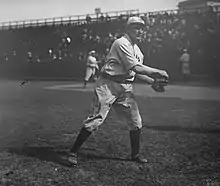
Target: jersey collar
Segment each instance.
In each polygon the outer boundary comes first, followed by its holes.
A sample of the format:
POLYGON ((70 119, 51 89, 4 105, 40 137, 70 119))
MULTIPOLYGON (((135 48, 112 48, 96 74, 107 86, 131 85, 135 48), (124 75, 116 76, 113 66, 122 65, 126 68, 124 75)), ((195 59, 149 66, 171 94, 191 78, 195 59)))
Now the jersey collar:
POLYGON ((128 34, 125 34, 124 36, 131 44, 133 47, 135 45, 131 40, 128 34))

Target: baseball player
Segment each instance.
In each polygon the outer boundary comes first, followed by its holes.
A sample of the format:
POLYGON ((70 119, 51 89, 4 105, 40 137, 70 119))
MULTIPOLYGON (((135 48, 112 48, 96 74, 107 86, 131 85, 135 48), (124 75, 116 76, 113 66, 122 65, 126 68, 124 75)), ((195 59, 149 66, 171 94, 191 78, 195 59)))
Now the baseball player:
MULTIPOLYGON (((150 76, 154 74, 158 74, 162 77, 168 78, 167 72, 159 69, 152 68, 143 64, 143 55, 137 44, 141 38, 145 27, 145 22, 139 17, 130 17, 127 22, 126 30, 126 34, 120 38, 114 41, 112 45, 104 65, 101 70, 101 74, 97 80, 94 87, 93 112, 84 122, 80 132, 73 146, 70 150, 67 160, 72 165, 77 165, 77 152, 82 145, 92 133, 92 132, 97 130, 106 118, 111 108, 113 108, 119 116, 125 119, 130 134, 131 152, 131 160, 140 163, 146 163, 149 161, 140 155, 140 138, 142 126, 142 122, 137 103, 135 99, 132 86, 135 76, 146 82, 147 84, 154 85, 158 82, 150 76)), ((154 86, 154 88, 158 86, 154 86)))
POLYGON ((93 50, 89 52, 86 63, 86 74, 84 80, 84 88, 86 88, 87 83, 91 77, 95 80, 96 80, 95 74, 96 76, 96 71, 99 70, 98 62, 95 56, 96 54, 97 53, 93 50))
POLYGON ((179 60, 181 64, 181 69, 184 81, 188 81, 190 76, 190 56, 187 50, 188 49, 183 49, 183 53, 180 58, 179 60))

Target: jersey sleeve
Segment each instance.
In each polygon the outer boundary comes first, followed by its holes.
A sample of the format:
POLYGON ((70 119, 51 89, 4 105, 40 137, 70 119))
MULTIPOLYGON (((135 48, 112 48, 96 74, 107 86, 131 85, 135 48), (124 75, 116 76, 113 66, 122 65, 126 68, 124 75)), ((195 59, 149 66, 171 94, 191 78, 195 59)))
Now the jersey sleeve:
POLYGON ((140 64, 136 58, 135 59, 134 51, 134 47, 133 49, 132 45, 125 43, 118 43, 117 51, 121 61, 124 66, 127 70, 129 70, 135 66, 139 64, 140 64))

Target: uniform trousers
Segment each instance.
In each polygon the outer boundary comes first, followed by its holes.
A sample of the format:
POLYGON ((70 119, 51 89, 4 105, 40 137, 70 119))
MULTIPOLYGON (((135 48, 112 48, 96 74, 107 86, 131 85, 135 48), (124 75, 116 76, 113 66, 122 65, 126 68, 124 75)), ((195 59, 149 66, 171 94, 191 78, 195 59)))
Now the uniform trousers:
POLYGON ((116 82, 104 77, 100 76, 97 80, 94 86, 94 95, 92 103, 92 114, 88 118, 84 120, 83 124, 86 129, 91 132, 98 129, 99 126, 103 123, 107 116, 111 108, 113 108, 117 114, 120 119, 123 119, 127 125, 128 129, 134 131, 132 130, 137 130, 142 128, 142 119, 140 115, 138 106, 136 100, 134 96, 133 87, 132 83, 122 83, 116 82))

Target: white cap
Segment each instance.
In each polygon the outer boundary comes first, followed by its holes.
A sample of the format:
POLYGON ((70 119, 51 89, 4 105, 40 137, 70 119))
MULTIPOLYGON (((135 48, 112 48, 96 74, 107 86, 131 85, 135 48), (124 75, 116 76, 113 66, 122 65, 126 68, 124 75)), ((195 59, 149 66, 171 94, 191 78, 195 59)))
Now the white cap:
POLYGON ((140 24, 145 25, 145 23, 140 17, 134 16, 132 17, 130 17, 127 22, 127 25, 134 24, 140 24))
POLYGON ((89 52, 89 55, 94 54, 95 54, 95 51, 93 50, 89 52))

